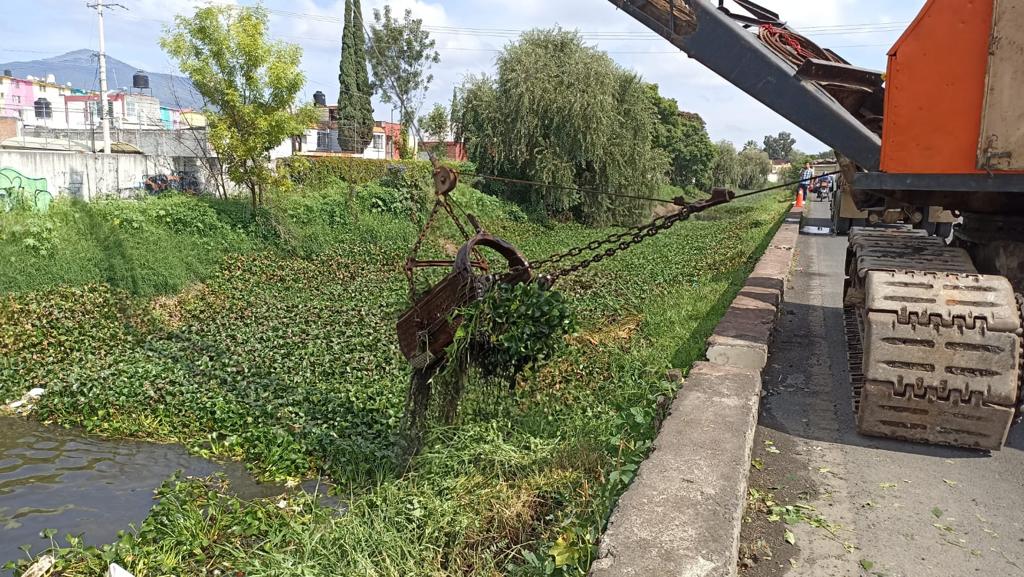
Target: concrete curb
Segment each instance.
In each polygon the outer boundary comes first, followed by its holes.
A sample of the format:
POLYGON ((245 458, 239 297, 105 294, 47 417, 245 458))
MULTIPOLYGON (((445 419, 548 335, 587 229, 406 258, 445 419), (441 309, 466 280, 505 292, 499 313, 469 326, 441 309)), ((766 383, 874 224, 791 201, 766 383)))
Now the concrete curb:
POLYGON ((709 339, 708 362, 696 363, 676 396, 648 459, 642 464, 633 483, 619 501, 600 544, 598 558, 591 567, 590 577, 736 577, 740 527, 745 504, 751 452, 761 392, 761 372, 766 364, 772 334, 794 258, 799 231, 801 211, 796 209, 790 212, 747 281, 709 339))

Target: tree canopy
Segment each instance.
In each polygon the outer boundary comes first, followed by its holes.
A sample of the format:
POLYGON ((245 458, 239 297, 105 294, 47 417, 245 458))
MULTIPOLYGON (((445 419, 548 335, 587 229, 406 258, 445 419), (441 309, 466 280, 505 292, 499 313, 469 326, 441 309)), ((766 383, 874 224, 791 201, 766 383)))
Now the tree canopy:
POLYGON ((654 144, 671 158, 669 177, 672 184, 681 187, 694 186, 703 190, 710 186, 712 167, 715 155, 715 148, 707 133, 703 119, 699 115, 681 111, 676 100, 664 97, 659 94, 657 84, 647 84, 646 89, 659 117, 654 130, 654 144))
POLYGON ((433 65, 440 62, 439 54, 435 49, 435 42, 427 31, 423 30, 422 20, 413 18, 411 10, 406 10, 402 21, 393 16, 390 5, 385 5, 383 11, 374 9, 374 24, 370 27, 368 56, 373 72, 372 88, 379 93, 383 102, 397 105, 400 110, 403 126, 412 126, 423 99, 433 79, 429 71, 433 65))
POLYGON ((792 160, 796 139, 788 132, 782 131, 776 136, 769 135, 765 136, 763 142, 765 151, 771 160, 784 160, 788 161, 792 160))
POLYGON ((749 190, 763 186, 771 170, 772 165, 767 153, 763 151, 752 141, 747 142, 742 151, 738 152, 731 142, 723 140, 715 144, 717 152, 712 169, 713 186, 738 188, 744 190, 749 190))
POLYGON ((772 164, 766 152, 757 148, 746 148, 738 154, 738 168, 736 185, 743 190, 751 190, 762 186, 765 184, 767 177, 771 172, 772 164))
POLYGON ((273 178, 268 162, 268 152, 292 136, 301 135, 317 116, 311 107, 297 108, 297 95, 306 81, 299 67, 302 53, 298 45, 269 41, 267 12, 259 7, 236 7, 219 5, 200 9, 191 17, 178 16, 160 40, 161 47, 178 62, 179 67, 189 78, 206 103, 204 112, 208 120, 210 141, 232 181, 249 190, 254 208, 262 201, 264 191, 273 178))
POLYGON ((338 99, 337 120, 339 145, 342 151, 359 153, 366 149, 373 136, 373 108, 371 100, 372 91, 367 70, 366 47, 366 37, 362 22, 361 0, 346 0, 339 77, 340 90, 338 99))
POLYGON ((711 176, 713 186, 718 187, 731 187, 735 186, 739 179, 738 154, 734 145, 730 141, 722 140, 714 144, 716 150, 715 159, 712 165, 711 176))
MULTIPOLYGON (((470 77, 461 88, 461 125, 472 157, 482 172, 537 181, 552 185, 651 195, 664 181, 670 165, 668 155, 653 144, 657 114, 648 89, 637 75, 618 66, 608 55, 584 44, 578 33, 554 29, 528 31, 498 56, 497 77, 470 77)), ((490 191, 509 197, 528 208, 555 217, 570 216, 589 223, 634 222, 649 215, 649 205, 640 201, 578 191, 572 192, 537 186, 498 186, 489 184, 490 191)))
POLYGON ((430 136, 442 142, 448 139, 451 124, 449 112, 443 104, 435 104, 429 113, 419 119, 420 127, 430 136))

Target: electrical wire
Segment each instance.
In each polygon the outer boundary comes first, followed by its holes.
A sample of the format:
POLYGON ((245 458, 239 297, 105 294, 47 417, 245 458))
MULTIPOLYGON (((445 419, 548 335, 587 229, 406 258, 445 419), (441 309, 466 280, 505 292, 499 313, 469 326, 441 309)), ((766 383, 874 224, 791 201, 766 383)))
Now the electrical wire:
POLYGON ((841 171, 832 171, 834 172, 825 173, 809 178, 781 184, 753 191, 748 192, 734 196, 732 200, 736 200, 780 189, 791 187, 810 182, 825 176, 832 176, 841 174, 841 171))

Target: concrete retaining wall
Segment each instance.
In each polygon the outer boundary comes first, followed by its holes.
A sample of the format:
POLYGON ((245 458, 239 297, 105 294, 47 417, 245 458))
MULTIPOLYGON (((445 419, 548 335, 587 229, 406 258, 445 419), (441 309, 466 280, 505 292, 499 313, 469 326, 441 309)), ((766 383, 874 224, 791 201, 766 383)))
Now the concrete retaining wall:
MULTIPOLYGON (((155 175, 194 174, 202 183, 212 185, 201 159, 133 154, 113 154, 109 155, 68 152, 31 151, 17 150, 0 150, 0 168, 11 168, 31 179, 42 178, 47 179, 48 191, 54 197, 71 196, 87 201, 99 196, 112 195, 120 196, 141 189, 147 177, 155 175)), ((214 186, 206 186, 206 190, 212 190, 214 186)))
POLYGON ((651 456, 642 464, 633 483, 621 498, 600 543, 599 558, 592 566, 591 577, 735 577, 741 520, 745 505, 751 453, 761 391, 761 373, 767 362, 770 341, 792 263, 799 232, 800 211, 791 212, 708 342, 707 362, 696 363, 677 395, 655 443, 651 456))

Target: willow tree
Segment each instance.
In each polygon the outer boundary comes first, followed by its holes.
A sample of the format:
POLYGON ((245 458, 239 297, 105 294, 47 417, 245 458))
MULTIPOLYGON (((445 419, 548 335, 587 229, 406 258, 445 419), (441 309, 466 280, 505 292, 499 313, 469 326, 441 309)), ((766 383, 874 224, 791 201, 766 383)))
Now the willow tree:
POLYGON ((266 189, 275 177, 269 167, 269 151, 291 137, 299 135, 317 118, 311 107, 298 107, 297 96, 306 81, 300 67, 302 50, 296 45, 273 41, 268 36, 268 13, 261 7, 212 6, 197 10, 192 17, 178 16, 160 41, 162 48, 178 62, 179 67, 189 78, 206 103, 204 111, 208 121, 210 142, 232 181, 249 191, 254 209, 261 203, 266 189))
POLYGON ((491 191, 502 194, 534 211, 543 210, 547 215, 560 218, 570 216, 590 224, 631 223, 649 216, 649 206, 640 201, 589 192, 582 189, 650 195, 663 183, 670 164, 667 154, 653 146, 656 112, 642 80, 635 74, 620 67, 606 54, 584 44, 578 33, 556 29, 527 31, 498 57, 496 78, 471 78, 461 89, 462 128, 471 149, 471 155, 483 172, 575 189, 568 191, 539 186, 492 186, 491 191))
POLYGON ((360 0, 345 0, 345 17, 339 75, 339 92, 337 114, 338 140, 341 151, 362 153, 372 140, 374 123, 370 81, 367 69, 366 44, 366 34, 363 26, 360 0))

